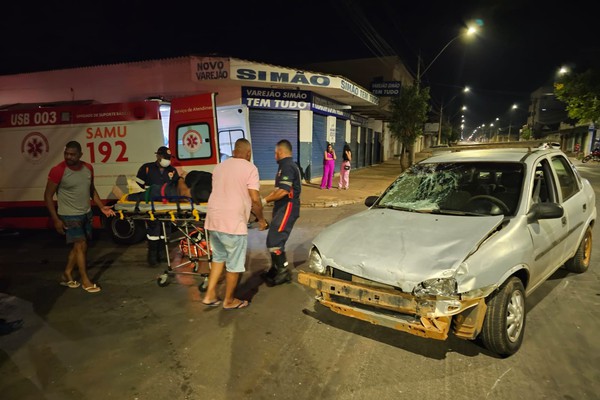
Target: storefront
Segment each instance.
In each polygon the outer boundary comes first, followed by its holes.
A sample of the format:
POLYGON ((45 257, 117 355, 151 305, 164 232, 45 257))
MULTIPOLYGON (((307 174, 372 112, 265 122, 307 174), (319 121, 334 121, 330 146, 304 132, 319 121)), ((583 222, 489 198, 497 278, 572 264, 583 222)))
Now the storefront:
MULTIPOLYGON (((275 143, 284 138, 292 143, 294 158, 307 178, 321 177, 323 168, 322 160, 327 141, 332 144, 340 157, 345 142, 350 143, 354 154, 364 142, 353 127, 364 131, 367 119, 351 112, 353 108, 362 109, 377 108, 379 99, 370 92, 341 76, 316 73, 227 57, 207 57, 188 56, 176 58, 68 69, 0 77, 0 85, 5 88, 0 95, 0 104, 91 101, 97 103, 112 103, 156 99, 164 100, 166 106, 171 99, 209 92, 217 93, 217 118, 220 108, 237 107, 243 115, 235 121, 240 126, 218 122, 230 147, 235 138, 242 136, 250 138, 253 148, 253 156, 262 180, 274 180, 277 168, 274 155, 275 143)), ((363 162, 356 166, 366 166, 363 147, 363 162)), ((335 171, 339 171, 340 158, 335 171)))

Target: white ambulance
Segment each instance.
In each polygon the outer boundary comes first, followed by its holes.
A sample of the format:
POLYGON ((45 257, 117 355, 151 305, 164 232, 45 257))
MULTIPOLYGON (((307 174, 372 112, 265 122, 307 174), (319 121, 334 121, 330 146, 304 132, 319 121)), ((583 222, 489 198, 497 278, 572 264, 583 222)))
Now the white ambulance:
MULTIPOLYGON (((155 160, 155 151, 162 145, 169 146, 173 155, 172 164, 185 171, 196 170, 211 171, 218 162, 232 154, 232 146, 239 137, 249 138, 247 106, 229 106, 216 109, 214 93, 173 99, 170 103, 157 100, 107 104, 57 104, 24 108, 17 105, 0 110, 0 230, 43 229, 52 227, 43 196, 50 168, 62 161, 65 144, 74 139, 82 145, 83 160, 94 166, 95 185, 100 196, 107 204, 113 204, 125 194, 142 190, 135 182, 135 176, 141 164, 155 160)), ((138 242, 143 239, 145 232, 142 222, 112 218, 107 221, 94 207, 94 226, 108 228, 116 242, 126 244, 138 242)))

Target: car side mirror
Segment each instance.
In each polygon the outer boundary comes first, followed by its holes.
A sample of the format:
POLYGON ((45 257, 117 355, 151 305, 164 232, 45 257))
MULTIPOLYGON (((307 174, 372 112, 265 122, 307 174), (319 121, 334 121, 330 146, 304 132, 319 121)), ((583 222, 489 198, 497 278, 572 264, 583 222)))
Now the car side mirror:
POLYGON ((537 203, 532 206, 527 214, 528 224, 537 220, 561 218, 564 214, 564 209, 560 204, 556 203, 537 203))
POLYGON ((378 197, 379 196, 368 196, 365 200, 364 204, 368 207, 371 207, 377 201, 378 197))

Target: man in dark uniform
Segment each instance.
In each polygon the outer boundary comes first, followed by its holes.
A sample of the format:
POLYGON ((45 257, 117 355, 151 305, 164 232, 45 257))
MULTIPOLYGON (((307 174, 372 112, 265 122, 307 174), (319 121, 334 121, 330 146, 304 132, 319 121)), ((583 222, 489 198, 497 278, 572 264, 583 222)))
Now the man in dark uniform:
POLYGON ((267 236, 266 245, 271 255, 272 265, 268 272, 261 274, 266 282, 272 286, 290 282, 291 277, 285 252, 285 246, 295 222, 299 218, 301 185, 301 172, 293 160, 291 143, 287 140, 282 140, 277 143, 275 150, 275 158, 279 165, 278 171, 275 180, 275 189, 263 199, 263 205, 269 202, 274 202, 272 219, 267 236))
MULTIPOLYGON (((156 185, 162 186, 166 184, 176 187, 179 179, 178 171, 171 165, 171 152, 166 146, 160 146, 156 153, 156 161, 143 164, 138 171, 136 181, 141 188, 146 188, 147 186, 156 185)), ((146 230, 148 242, 148 262, 150 266, 154 266, 161 262, 167 262, 167 257, 161 223, 157 221, 146 221, 146 230)), ((165 225, 168 235, 170 226, 165 225)))

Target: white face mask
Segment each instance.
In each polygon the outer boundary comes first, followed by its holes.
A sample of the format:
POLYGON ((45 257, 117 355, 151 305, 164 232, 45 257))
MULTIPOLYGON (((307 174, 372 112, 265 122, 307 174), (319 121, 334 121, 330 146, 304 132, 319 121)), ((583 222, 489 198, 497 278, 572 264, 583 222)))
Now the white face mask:
POLYGON ((170 166, 171 162, 170 160, 166 159, 161 159, 160 162, 159 161, 161 167, 165 168, 169 166, 170 166))

